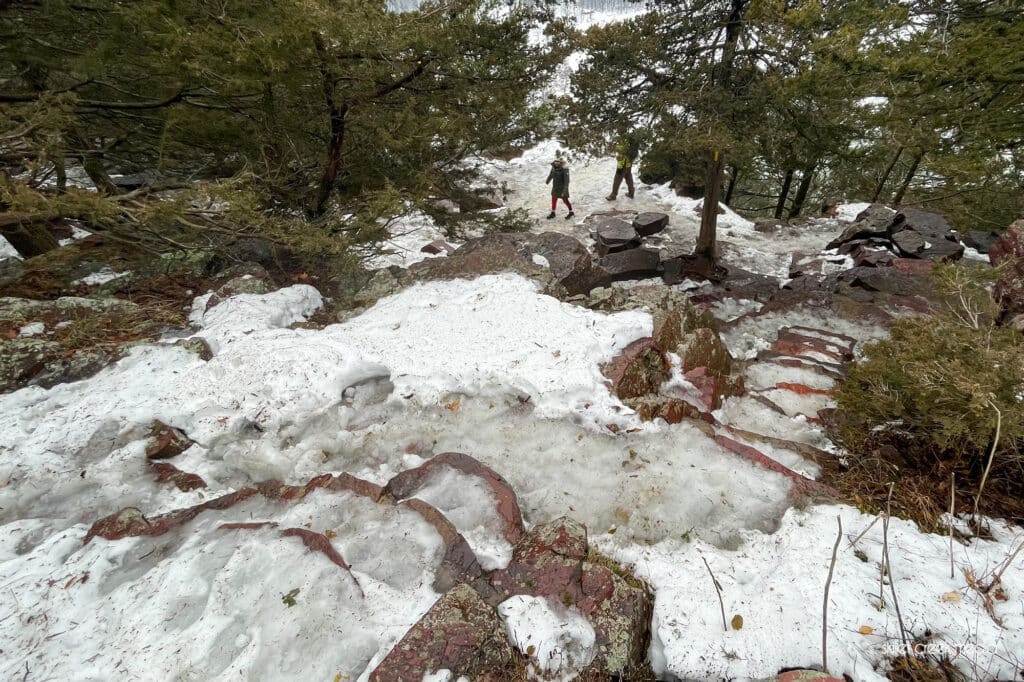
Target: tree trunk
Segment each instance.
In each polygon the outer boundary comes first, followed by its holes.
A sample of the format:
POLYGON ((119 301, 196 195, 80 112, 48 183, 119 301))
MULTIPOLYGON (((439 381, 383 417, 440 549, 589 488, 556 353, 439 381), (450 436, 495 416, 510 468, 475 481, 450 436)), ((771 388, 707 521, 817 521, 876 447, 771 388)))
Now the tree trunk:
POLYGON ((67 183, 67 177, 64 157, 61 155, 56 158, 54 162, 56 174, 57 192, 62 194, 66 191, 67 183))
POLYGON ((896 164, 900 158, 904 150, 904 146, 900 146, 885 170, 876 188, 872 198, 872 203, 877 203, 882 193, 890 175, 896 164))
POLYGON ((798 217, 801 212, 812 184, 817 164, 813 164, 802 172, 801 180, 789 214, 789 218, 793 218, 798 217))
POLYGON ((917 171, 919 165, 924 156, 924 152, 919 152, 915 157, 907 174, 898 191, 894 197, 891 206, 894 208, 899 207, 903 200, 907 190, 917 171))
POLYGON ((787 169, 774 213, 774 219, 781 219, 783 215, 790 190, 794 174, 794 169, 787 169))
POLYGON ((59 244, 46 228, 45 224, 37 223, 27 223, 18 225, 0 227, 0 232, 23 258, 31 258, 59 248, 59 244))
POLYGON ((347 113, 349 108, 347 104, 340 104, 336 101, 334 78, 329 68, 329 57, 322 38, 319 34, 314 34, 314 42, 320 61, 320 70, 322 90, 329 117, 330 131, 325 162, 317 192, 309 211, 312 218, 321 217, 325 211, 327 203, 336 186, 341 163, 341 156, 345 138, 347 113))
POLYGON ((693 255, 704 259, 713 264, 716 259, 716 241, 717 219, 724 163, 723 155, 716 150, 707 161, 705 188, 701 218, 700 230, 695 250, 693 255))
POLYGON ((730 178, 723 202, 726 206, 731 206, 732 198, 737 182, 737 180, 740 169, 734 165, 731 166, 730 178))

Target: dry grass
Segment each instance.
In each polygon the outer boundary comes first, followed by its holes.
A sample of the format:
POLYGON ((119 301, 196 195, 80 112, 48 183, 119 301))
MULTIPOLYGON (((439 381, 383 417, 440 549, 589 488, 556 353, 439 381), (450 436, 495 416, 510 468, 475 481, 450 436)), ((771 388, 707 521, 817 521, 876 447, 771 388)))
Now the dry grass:
POLYGON ((901 656, 890 661, 891 669, 888 675, 888 679, 894 682, 967 682, 967 678, 960 672, 947 660, 935 660, 931 658, 918 658, 907 656, 901 656))
POLYGON ((157 338, 169 328, 187 326, 187 319, 183 311, 173 306, 157 306, 151 305, 120 308, 109 311, 82 310, 69 320, 69 324, 54 330, 53 339, 57 341, 65 353, 72 354, 85 350, 115 351, 125 345, 157 338))

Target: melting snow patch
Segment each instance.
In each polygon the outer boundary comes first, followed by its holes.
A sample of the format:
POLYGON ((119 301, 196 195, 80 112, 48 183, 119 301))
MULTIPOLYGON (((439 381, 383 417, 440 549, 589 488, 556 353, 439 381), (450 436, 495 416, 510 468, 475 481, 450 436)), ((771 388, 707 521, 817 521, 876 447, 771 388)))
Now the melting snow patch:
POLYGON ((108 267, 74 281, 71 284, 93 286, 103 284, 125 276, 129 274, 128 272, 115 272, 108 267))
POLYGON ((29 337, 41 335, 45 332, 45 324, 42 322, 34 322, 20 327, 18 335, 21 337, 29 337))
POLYGON ((585 617, 574 608, 565 608, 545 598, 516 595, 499 604, 498 613, 505 622, 510 639, 519 650, 531 659, 531 673, 540 679, 566 682, 572 679, 593 660, 596 653, 594 629, 585 617))
POLYGON ((859 214, 868 208, 872 204, 868 203, 851 203, 847 204, 839 204, 836 208, 836 218, 842 221, 853 222, 859 214))
POLYGON ((532 262, 537 265, 546 268, 550 268, 550 264, 547 258, 542 255, 538 254, 532 254, 532 262))

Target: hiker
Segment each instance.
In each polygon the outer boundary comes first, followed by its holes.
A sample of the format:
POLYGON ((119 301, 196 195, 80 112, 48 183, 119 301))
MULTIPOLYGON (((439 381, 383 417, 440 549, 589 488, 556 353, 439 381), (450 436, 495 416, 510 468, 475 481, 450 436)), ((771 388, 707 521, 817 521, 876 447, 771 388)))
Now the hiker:
POLYGON ((617 165, 611 194, 605 198, 609 201, 615 201, 623 179, 625 179, 627 187, 627 197, 632 199, 635 195, 634 182, 632 172, 632 166, 639 153, 639 142, 634 134, 630 133, 622 136, 616 149, 617 155, 617 165))
POLYGON ((570 182, 569 170, 561 159, 555 159, 551 164, 551 170, 546 180, 546 184, 552 183, 551 198, 551 211, 546 219, 552 219, 556 217, 556 212, 557 202, 560 197, 570 212, 564 217, 567 221, 575 216, 569 197, 569 180, 570 182))

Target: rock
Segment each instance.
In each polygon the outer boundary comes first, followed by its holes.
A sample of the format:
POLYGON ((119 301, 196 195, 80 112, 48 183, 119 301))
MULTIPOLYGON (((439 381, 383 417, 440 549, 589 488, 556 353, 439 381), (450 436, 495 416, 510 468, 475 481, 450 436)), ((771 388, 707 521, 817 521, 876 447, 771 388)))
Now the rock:
POLYGON ((611 362, 602 367, 602 373, 612 382, 612 392, 621 399, 635 398, 657 393, 661 386, 670 377, 670 365, 664 355, 657 347, 653 338, 642 338, 630 344, 611 362))
POLYGON ((519 504, 515 493, 507 481, 496 472, 469 455, 453 452, 447 452, 435 456, 419 467, 401 472, 391 479, 384 488, 385 492, 397 500, 405 499, 414 496, 429 476, 440 467, 447 467, 479 478, 490 490, 495 502, 497 513, 502 522, 502 531, 505 538, 514 545, 520 541, 525 531, 519 504))
POLYGON ((826 249, 834 249, 841 245, 855 240, 873 237, 886 238, 891 234, 891 228, 895 220, 895 211, 879 204, 872 204, 858 215, 853 223, 848 226, 840 236, 827 245, 826 249))
POLYGON ((669 217, 666 213, 650 212, 645 212, 639 214, 633 221, 633 227, 638 235, 642 237, 650 236, 664 230, 667 226, 669 222, 669 217))
POLYGON ((444 543, 445 550, 440 565, 435 574, 433 586, 436 591, 444 592, 459 582, 474 580, 484 572, 472 549, 464 537, 444 515, 433 506, 417 498, 404 499, 400 504, 416 512, 434 527, 444 543))
POLYGON ((931 260, 922 260, 906 258, 894 258, 890 265, 898 271, 907 274, 921 274, 926 275, 931 272, 935 263, 931 260))
POLYGON ((436 255, 442 254, 449 255, 457 249, 443 240, 435 240, 423 246, 420 250, 421 252, 436 255))
POLYGON ((678 284, 689 278, 721 282, 728 274, 728 270, 702 257, 690 255, 682 255, 663 260, 661 264, 663 282, 668 285, 678 284))
POLYGON ((789 277, 794 278, 805 276, 820 276, 824 274, 825 266, 826 261, 821 257, 813 255, 809 256, 800 252, 793 252, 791 259, 791 263, 789 271, 789 277))
POLYGON ((22 261, 17 258, 8 258, 0 259, 0 286, 5 286, 18 280, 24 275, 24 267, 22 261))
POLYGON ((183 472, 171 464, 164 462, 156 462, 151 465, 151 469, 156 473, 157 482, 172 482, 181 492, 189 492, 194 490, 206 488, 207 484, 201 477, 196 474, 183 472))
MULTIPOLYGON (((627 399, 622 402, 635 411, 640 418, 645 421, 653 421, 659 418, 663 419, 670 424, 678 424, 687 419, 698 425, 707 426, 715 421, 713 416, 684 400, 676 398, 656 397, 647 396, 642 398, 627 399)), ((713 428, 703 429, 706 435, 713 438, 715 434, 713 428)))
POLYGON ((515 548, 512 560, 506 569, 492 572, 489 583, 501 599, 523 594, 540 597, 577 609, 593 627, 598 651, 594 659, 581 675, 583 679, 626 679, 646 668, 647 651, 650 644, 650 621, 653 610, 652 594, 640 583, 622 576, 605 565, 588 560, 590 556, 585 527, 567 518, 563 518, 534 527, 515 548))
POLYGON ((394 294, 401 290, 403 286, 402 282, 406 275, 406 271, 398 266, 391 266, 373 271, 367 282, 360 287, 351 297, 351 304, 357 308, 369 306, 381 298, 394 294))
POLYGON ((705 412, 711 412, 721 407, 721 379, 705 367, 699 367, 684 373, 684 377, 698 390, 700 400, 704 407, 705 412))
POLYGON ((732 370, 732 358, 728 350, 717 333, 713 329, 701 328, 688 334, 676 350, 682 360, 682 368, 684 373, 699 368, 708 368, 715 376, 723 378, 729 376, 732 370))
POLYGON ((220 286, 208 300, 205 309, 208 311, 231 297, 244 294, 262 295, 268 293, 274 288, 268 273, 260 266, 258 266, 263 274, 244 274, 230 279, 220 286))
POLYGON ((194 443, 182 431, 155 419, 150 425, 149 440, 145 452, 147 458, 151 460, 169 459, 180 454, 190 447, 194 443))
POLYGON ((28 379, 42 371, 46 362, 46 358, 56 352, 57 344, 43 340, 24 337, 0 340, 0 392, 10 391, 25 385, 28 379))
POLYGON ((264 238, 258 237, 245 237, 237 240, 227 247, 232 256, 241 261, 258 264, 267 271, 273 273, 289 274, 301 270, 301 261, 291 249, 264 238))
POLYGON ((180 339, 175 342, 174 345, 185 349, 196 354, 202 361, 209 361, 213 356, 212 350, 208 342, 203 337, 193 337, 186 339, 180 339))
MULTIPOLYGON (((992 246, 999 237, 999 234, 995 232, 978 230, 971 230, 962 236, 962 242, 966 247, 974 249, 982 254, 988 254, 992 246)), ((3 276, 0 276, 1 281, 3 276)))
POLYGON ((858 244, 849 254, 854 260, 855 267, 880 267, 890 265, 894 259, 893 254, 887 250, 874 249, 867 246, 858 244))
POLYGON ((754 221, 754 227, 755 231, 768 234, 772 233, 779 232, 783 229, 783 223, 781 220, 773 219, 766 219, 762 218, 754 221))
POLYGON ((420 620, 413 626, 369 676, 370 682, 421 682, 425 675, 444 669, 451 671, 453 677, 466 676, 472 679, 481 679, 486 675, 499 675, 510 668, 510 664, 516 657, 508 640, 504 626, 495 610, 469 585, 460 584, 443 595, 420 620))
POLYGON ((546 287, 555 287, 548 293, 563 294, 567 291, 573 294, 587 293, 598 284, 597 276, 592 277, 593 265, 587 248, 571 236, 551 232, 539 234, 498 232, 470 240, 446 258, 430 259, 414 264, 399 278, 402 284, 424 281, 464 278, 503 272, 514 272, 538 281, 546 287), (545 267, 534 262, 534 254, 541 255, 547 260, 550 267, 545 267))
POLYGON ((44 388, 50 388, 58 384, 74 382, 91 377, 115 361, 115 356, 103 350, 95 349, 86 349, 75 352, 71 357, 65 357, 49 358, 42 370, 35 374, 27 381, 27 385, 32 385, 44 388))
POLYGON ((608 284, 615 281, 645 279, 661 275, 661 262, 660 253, 657 249, 643 248, 635 248, 627 250, 611 253, 601 258, 598 262, 598 276, 601 284, 608 284))
POLYGON ((852 287, 859 288, 872 292, 904 296, 929 295, 933 290, 927 277, 907 273, 895 268, 856 268, 856 267, 839 274, 837 282, 843 282, 852 287))
POLYGON ((612 217, 602 219, 597 225, 594 231, 594 238, 597 244, 596 250, 599 257, 638 247, 641 243, 637 232, 632 225, 620 219, 612 217))
POLYGON ((1018 220, 1011 224, 1003 234, 993 244, 989 251, 992 266, 1004 268, 994 288, 994 295, 1002 310, 1001 319, 1005 321, 1016 317, 1024 312, 1024 220, 1018 220))
POLYGON ((921 253, 925 250, 925 238, 918 233, 912 230, 903 230, 892 235, 892 243, 905 258, 918 258, 921 253))

